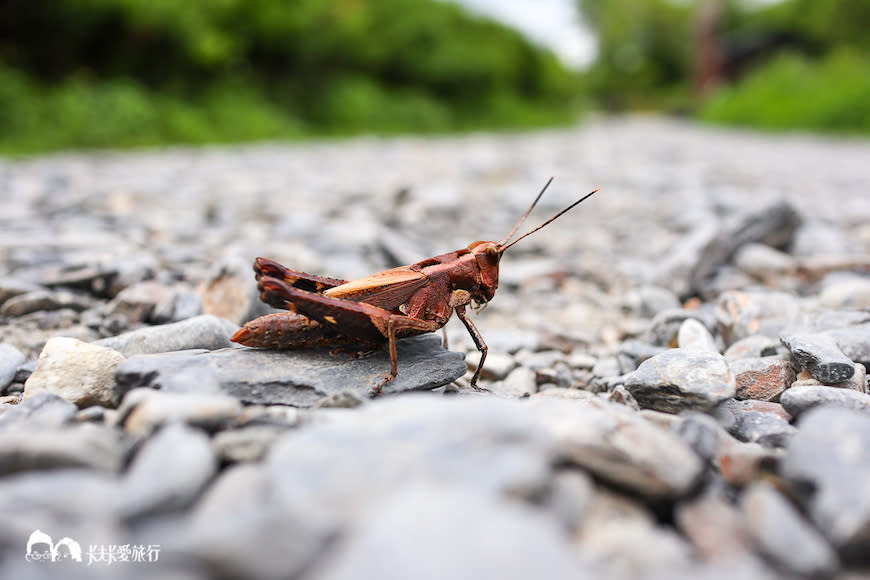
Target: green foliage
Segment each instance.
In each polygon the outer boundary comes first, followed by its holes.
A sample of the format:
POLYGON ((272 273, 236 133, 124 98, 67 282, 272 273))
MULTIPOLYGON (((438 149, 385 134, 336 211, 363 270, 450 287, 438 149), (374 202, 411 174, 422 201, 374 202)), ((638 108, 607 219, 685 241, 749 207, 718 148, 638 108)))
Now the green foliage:
POLYGON ((464 130, 468 128, 554 123, 570 118, 577 111, 579 78, 565 70, 553 56, 504 26, 469 15, 456 5, 428 0, 75 0, 5 0, 0 11, 0 150, 37 150, 73 147, 135 146, 177 141, 198 142, 243 140, 330 133, 464 130))
POLYGON ((700 116, 704 120, 715 123, 747 126, 771 130, 804 129, 829 132, 870 134, 870 60, 851 51, 843 50, 820 61, 812 61, 796 54, 784 54, 754 72, 736 86, 721 90, 702 110, 700 116))
POLYGON ((687 84, 692 63, 690 57, 690 24, 691 6, 686 3, 667 0, 579 0, 579 7, 598 33, 598 57, 590 73, 590 83, 595 94, 609 108, 635 108, 655 105, 659 93, 667 93, 687 84))

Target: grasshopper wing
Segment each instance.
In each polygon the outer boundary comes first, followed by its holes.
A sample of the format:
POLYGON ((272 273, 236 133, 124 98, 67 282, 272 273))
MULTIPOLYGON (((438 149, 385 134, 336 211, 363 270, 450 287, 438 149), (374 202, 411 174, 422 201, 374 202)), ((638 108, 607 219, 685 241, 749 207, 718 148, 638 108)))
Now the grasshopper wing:
POLYGON ((257 281, 265 277, 276 278, 282 280, 289 285, 293 287, 312 292, 322 292, 327 289, 339 286, 347 282, 344 280, 314 275, 292 270, 273 260, 266 258, 259 257, 255 259, 253 268, 255 272, 255 277, 257 281))
POLYGON ((272 278, 263 278, 259 284, 263 301, 275 305, 283 301, 284 307, 293 310, 319 322, 327 328, 333 328, 340 334, 368 343, 382 343, 387 337, 388 324, 394 324, 397 337, 408 336, 437 330, 438 326, 428 321, 418 320, 395 314, 372 304, 348 300, 301 290, 292 287, 280 280, 272 278))
POLYGON ((326 290, 323 295, 339 299, 370 304, 390 311, 394 310, 404 303, 420 288, 429 282, 428 277, 419 271, 405 266, 373 274, 326 290))

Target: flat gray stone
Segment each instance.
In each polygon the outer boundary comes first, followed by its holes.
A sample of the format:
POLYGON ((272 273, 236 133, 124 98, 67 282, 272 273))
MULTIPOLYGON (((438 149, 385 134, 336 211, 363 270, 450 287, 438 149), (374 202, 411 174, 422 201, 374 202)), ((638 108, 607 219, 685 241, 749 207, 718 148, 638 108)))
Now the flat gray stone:
POLYGON ((96 341, 93 344, 114 349, 127 356, 195 349, 214 350, 233 346, 229 339, 239 327, 228 320, 206 314, 169 324, 145 327, 116 336, 96 341))
POLYGON ((813 578, 831 578, 839 568, 839 561, 836 554, 819 531, 803 518, 793 505, 770 484, 765 482, 758 482, 751 485, 742 495, 740 501, 747 528, 754 538, 760 552, 772 559, 784 568, 800 577, 813 578))
POLYGON ((555 521, 523 504, 490 497, 461 493, 451 487, 429 484, 398 491, 367 510, 355 527, 355 533, 337 544, 334 555, 312 576, 316 580, 348 580, 360 578, 411 578, 423 580, 454 578, 498 578, 504 580, 518 580, 532 578, 574 578, 580 580, 601 577, 601 570, 581 566, 571 545, 555 521), (409 529, 419 541, 406 542, 409 529), (384 549, 385 546, 402 546, 401 550, 384 549), (459 537, 467 537, 469 541, 455 541, 459 537))
POLYGON ((0 416, 0 430, 17 429, 55 429, 73 423, 78 409, 75 404, 54 393, 40 393, 12 407, 0 416))
POLYGON ((838 551, 845 561, 866 566, 870 560, 870 496, 867 492, 867 483, 870 479, 870 415, 850 409, 822 407, 809 412, 798 421, 798 432, 791 440, 781 464, 781 473, 801 495, 805 508, 816 527, 838 551))
POLYGON ((835 340, 831 336, 820 334, 812 335, 790 335, 781 337, 781 340, 801 367, 809 371, 815 379, 825 384, 836 384, 849 380, 855 373, 855 363, 848 358, 839 348, 835 340))
POLYGON ((870 413, 870 395, 853 390, 821 385, 823 386, 794 386, 784 392, 780 398, 780 402, 788 413, 795 417, 797 417, 811 408, 819 406, 835 406, 870 413))
POLYGON ((84 424, 58 429, 39 429, 27 428, 8 430, 3 434, 3 444, 0 448, 0 475, 34 470, 72 468, 87 468, 110 472, 117 472, 122 467, 123 451, 117 434, 110 429, 90 424, 84 424))
POLYGON ((322 553, 330 539, 325 530, 314 527, 309 522, 275 506, 271 499, 271 488, 265 469, 258 463, 246 463, 224 469, 205 491, 193 510, 192 515, 177 532, 177 537, 171 544, 173 551, 189 556, 213 578, 246 578, 279 579, 300 577, 322 553))
POLYGON ((166 426, 148 440, 138 452, 122 480, 118 506, 119 512, 124 518, 133 519, 141 516, 172 512, 186 508, 194 502, 200 492, 217 471, 217 460, 208 438, 203 432, 179 423, 174 423, 166 426))
POLYGON ((633 372, 626 377, 625 386, 634 397, 642 408, 649 408, 667 412, 676 413, 686 409, 709 410, 721 402, 734 396, 736 389, 735 377, 723 356, 717 353, 677 348, 666 351, 645 361, 633 372))
MULTIPOLYGON (((116 381, 126 389, 141 387, 161 388, 165 383, 174 381, 180 373, 198 373, 217 381, 220 392, 235 397, 244 403, 283 404, 307 407, 316 405, 322 398, 348 390, 361 398, 367 398, 371 390, 390 369, 389 354, 383 350, 363 358, 357 358, 348 352, 340 351, 335 354, 328 348, 281 351, 237 347, 209 352, 182 352, 131 357, 117 368, 116 381)), ((397 341, 398 377, 383 388, 383 394, 432 389, 448 383, 464 375, 467 369, 463 354, 444 350, 439 336, 425 335, 397 341)))

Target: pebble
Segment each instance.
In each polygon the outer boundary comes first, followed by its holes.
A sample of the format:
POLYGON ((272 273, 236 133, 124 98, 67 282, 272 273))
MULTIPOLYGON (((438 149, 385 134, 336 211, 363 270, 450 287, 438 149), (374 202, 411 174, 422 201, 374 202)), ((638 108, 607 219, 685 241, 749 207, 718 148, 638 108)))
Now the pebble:
MULTIPOLYGON (((867 393, 867 380, 865 366, 859 363, 855 363, 855 373, 850 379, 830 386, 854 390, 863 393, 867 393)), ((796 380, 792 383, 792 387, 799 386, 821 386, 824 384, 815 379, 808 371, 804 370, 796 376, 796 380)))
POLYGON ((780 401, 787 412, 793 416, 797 417, 811 408, 818 406, 836 406, 870 413, 870 395, 853 390, 826 386, 795 386, 789 389, 781 396, 780 401))
POLYGON ((54 393, 45 392, 40 393, 20 402, 0 416, 0 430, 9 428, 16 429, 24 429, 28 427, 55 429, 73 423, 78 409, 74 403, 54 393))
POLYGON ((866 369, 870 364, 870 324, 864 323, 831 330, 823 333, 832 338, 833 338, 839 348, 846 357, 851 361, 862 364, 866 369))
POLYGON ((778 401, 783 392, 792 386, 797 376, 797 370, 792 362, 773 357, 762 357, 758 358, 742 358, 729 361, 729 366, 735 375, 736 383, 736 391, 735 398, 741 400, 778 401))
MULTIPOLYGON (((509 354, 489 349, 481 375, 484 378, 495 380, 501 380, 505 378, 517 364, 515 358, 509 354)), ((466 362, 470 370, 476 370, 480 359, 480 352, 476 350, 466 356, 466 362)))
POLYGON ((353 535, 339 542, 334 558, 314 574, 315 580, 348 580, 356 578, 500 578, 506 580, 519 580, 529 578, 594 578, 594 569, 583 568, 571 546, 554 521, 544 517, 522 504, 489 497, 464 494, 454 489, 429 484, 399 491, 368 510, 359 519, 353 535), (400 552, 380 548, 400 543, 409 529, 422 541, 413 542, 400 552), (455 542, 457 535, 464 537, 465 541, 455 542))
POLYGON ((864 277, 848 276, 825 282, 818 297, 819 303, 823 306, 830 308, 861 309, 865 310, 870 309, 870 279, 864 277))
POLYGON ((229 578, 245 577, 270 579, 299 577, 323 555, 330 539, 326 530, 314 526, 289 511, 278 509, 270 499, 271 489, 265 469, 257 463, 244 463, 225 468, 204 492, 201 499, 193 508, 191 517, 183 528, 177 531, 177 541, 172 544, 179 553, 189 555, 195 568, 204 568, 206 577, 229 578))
POLYGON ((0 343, 0 393, 15 379, 18 367, 25 362, 26 358, 24 354, 11 344, 0 343))
POLYGON ((737 341, 754 335, 779 336, 782 331, 794 323, 800 317, 800 307, 796 299, 791 295, 783 292, 763 291, 730 291, 722 294, 716 302, 716 313, 724 340, 728 346, 737 341))
POLYGON ((796 362, 803 368, 809 371, 815 379, 824 384, 836 384, 849 380, 855 373, 855 365, 839 348, 833 338, 825 335, 789 335, 781 338, 784 345, 788 348, 796 362))
POLYGON ((94 344, 116 350, 128 357, 135 355, 149 354, 196 349, 205 349, 212 350, 233 347, 229 339, 239 327, 227 320, 206 314, 170 324, 141 328, 127 333, 97 341, 94 344))
MULTIPOLYGON (((802 504, 815 526, 827 539, 845 561, 866 564, 870 540, 867 531, 870 527, 870 497, 866 492, 866 482, 870 477, 870 416, 865 412, 827 406, 809 411, 798 420, 798 431, 789 443, 780 471, 801 495, 802 504)), ((837 392, 854 393, 837 389, 837 392)))
POLYGON ((801 218, 798 212, 788 201, 780 200, 760 208, 738 213, 728 218, 719 226, 717 234, 701 251, 690 277, 690 287, 698 293, 702 293, 708 280, 718 269, 732 259, 739 249, 749 243, 762 243, 776 247, 787 246, 801 222, 801 218))
POLYGON ((764 244, 750 243, 742 246, 734 256, 734 264, 745 273, 763 281, 770 278, 794 274, 797 269, 797 261, 790 255, 764 244))
POLYGON ((747 527, 754 538, 760 551, 783 568, 800 577, 812 578, 831 577, 839 570, 839 561, 836 554, 820 533, 802 517, 798 510, 769 483, 758 482, 749 486, 741 497, 741 510, 746 520, 747 527))
POLYGON ((749 411, 739 415, 734 425, 729 432, 741 441, 759 444, 766 447, 784 448, 797 429, 784 419, 776 414, 754 411, 749 411))
POLYGON ((716 562, 731 562, 747 557, 752 552, 753 542, 746 520, 734 505, 719 494, 708 492, 698 497, 690 499, 679 504, 675 511, 677 525, 700 555, 706 560, 716 562))
POLYGON ((784 348, 779 340, 767 336, 754 334, 732 343, 725 351, 724 356, 730 361, 746 358, 760 358, 777 355, 779 350, 784 348))
POLYGON ((718 353, 719 349, 713 336, 702 323, 697 320, 692 318, 688 318, 680 325, 677 336, 677 346, 682 349, 695 350, 718 353))
POLYGON ((524 366, 513 368, 504 380, 491 386, 492 391, 501 395, 513 397, 522 397, 531 395, 537 391, 537 377, 534 370, 524 366))
POLYGON ((188 393, 166 392, 149 389, 134 389, 126 394, 118 410, 118 421, 128 433, 148 433, 165 423, 180 422, 209 431, 216 431, 226 426, 241 415, 243 408, 239 400, 226 395, 210 393, 188 393))
POLYGON ((35 430, 29 425, 14 429, 6 429, 3 438, 4 443, 0 450, 0 475, 33 470, 71 468, 87 468, 116 473, 121 468, 123 456, 119 438, 110 429, 90 424, 83 424, 59 429, 35 430))
POLYGON ((641 364, 638 369, 626 377, 625 386, 643 408, 650 408, 666 412, 677 413, 685 409, 710 410, 719 403, 735 395, 736 387, 735 378, 724 357, 718 353, 681 349, 670 350, 655 356, 641 364))
POLYGON ((143 445, 136 455, 121 481, 118 511, 123 518, 132 519, 180 510, 193 504, 199 493, 218 470, 217 459, 208 438, 203 432, 180 423, 170 423, 160 430, 143 445))
POLYGON ((277 439, 284 429, 280 427, 265 425, 255 425, 247 427, 220 431, 213 436, 212 443, 216 454, 222 462, 248 462, 259 461, 264 457, 271 444, 277 439))
POLYGON ((120 399, 120 393, 114 378, 115 369, 124 359, 124 355, 112 349, 83 342, 73 338, 57 337, 49 340, 41 352, 35 368, 25 384, 24 391, 24 400, 45 392, 57 394, 82 408, 97 405, 113 408, 117 406, 120 399))

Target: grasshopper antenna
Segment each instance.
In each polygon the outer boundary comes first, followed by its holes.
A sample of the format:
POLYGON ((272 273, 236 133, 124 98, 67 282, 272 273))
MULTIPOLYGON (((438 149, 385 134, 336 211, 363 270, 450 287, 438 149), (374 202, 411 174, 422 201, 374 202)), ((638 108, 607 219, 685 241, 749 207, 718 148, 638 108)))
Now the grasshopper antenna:
MULTIPOLYGON (((539 226, 522 235, 508 244, 507 245, 499 244, 499 248, 500 252, 504 252, 510 247, 526 237, 534 233, 543 228, 594 194, 599 191, 599 188, 587 194, 564 209, 549 219, 539 226)), ((520 223, 524 220, 526 216, 524 216, 520 223)), ((535 203, 538 203, 536 198, 535 203)), ((510 234, 513 235, 514 231, 510 234)), ((538 200, 540 197, 539 193, 538 200)), ((534 208, 534 203, 532 205, 534 208)))
POLYGON ((500 248, 505 245, 516 232, 530 214, 549 186, 554 179, 554 176, 551 176, 535 199, 504 240, 498 244, 500 248))

